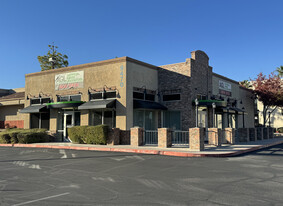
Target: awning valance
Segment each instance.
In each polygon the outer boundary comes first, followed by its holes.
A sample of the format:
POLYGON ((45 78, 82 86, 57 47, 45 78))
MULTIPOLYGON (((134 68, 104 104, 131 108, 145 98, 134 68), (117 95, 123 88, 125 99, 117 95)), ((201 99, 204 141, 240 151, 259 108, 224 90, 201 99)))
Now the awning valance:
POLYGON ((98 109, 115 108, 116 106, 116 99, 112 99, 114 100, 107 100, 91 101, 87 102, 83 104, 78 107, 79 110, 98 109))
POLYGON ((238 108, 232 107, 226 107, 222 108, 216 108, 216 112, 223 113, 240 114, 238 115, 246 114, 248 113, 244 113, 246 112, 238 108))
MULTIPOLYGON (((198 100, 198 106, 205 106, 212 107, 213 102, 216 106, 217 107, 225 107, 227 106, 227 102, 226 101, 212 100, 198 100)), ((195 105, 195 100, 193 100, 193 105, 195 105)))
POLYGON ((163 105, 159 103, 155 102, 146 101, 140 100, 134 100, 134 109, 142 108, 144 109, 148 109, 163 110, 168 110, 166 109, 168 108, 163 105))
POLYGON ((58 102, 45 104, 47 105, 47 108, 58 109, 64 108, 77 107, 84 103, 83 101, 68 101, 64 102, 58 102))
POLYGON ((25 108, 20 110, 20 113, 34 113, 47 112, 47 110, 46 105, 31 105, 33 106, 29 106, 25 108))

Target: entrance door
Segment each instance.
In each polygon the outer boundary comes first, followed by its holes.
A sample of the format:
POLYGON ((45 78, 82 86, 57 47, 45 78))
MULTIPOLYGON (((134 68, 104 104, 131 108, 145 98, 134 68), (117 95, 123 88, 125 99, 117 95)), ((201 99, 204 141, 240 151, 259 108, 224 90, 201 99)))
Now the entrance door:
POLYGON ((65 111, 64 114, 64 134, 63 132, 64 140, 67 141, 68 141, 68 138, 67 129, 74 126, 74 112, 72 111, 65 111))
POLYGON ((63 129, 63 133, 64 141, 71 141, 68 138, 68 134, 67 129, 72 127, 75 126, 79 126, 80 124, 80 112, 76 111, 64 111, 63 129))

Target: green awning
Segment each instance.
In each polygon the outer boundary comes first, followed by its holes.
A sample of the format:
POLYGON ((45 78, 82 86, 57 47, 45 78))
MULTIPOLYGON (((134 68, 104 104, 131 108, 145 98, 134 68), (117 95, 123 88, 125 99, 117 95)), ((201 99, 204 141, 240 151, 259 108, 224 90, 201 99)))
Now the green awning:
POLYGON ((46 105, 32 105, 30 106, 29 106, 25 108, 20 110, 20 113, 37 113, 44 112, 48 112, 47 107, 46 109, 46 105))
MULTIPOLYGON (((227 106, 227 102, 226 101, 212 100, 198 100, 199 104, 198 102, 198 106, 205 106, 212 107, 212 104, 215 103, 216 107, 225 107, 227 106)), ((195 105, 195 100, 193 100, 193 105, 195 105)))
POLYGON ((47 105, 47 108, 58 109, 64 108, 77 107, 84 103, 83 101, 67 101, 65 102, 61 102, 49 103, 45 104, 47 105))
POLYGON ((146 101, 140 100, 135 100, 133 101, 134 105, 133 104, 134 108, 135 109, 139 109, 141 108, 146 109, 161 110, 168 110, 166 109, 168 108, 163 105, 157 102, 146 101))
POLYGON ((112 99, 114 100, 104 100, 90 101, 83 104, 78 107, 79 110, 97 109, 98 109, 115 108, 116 106, 116 99, 112 99))

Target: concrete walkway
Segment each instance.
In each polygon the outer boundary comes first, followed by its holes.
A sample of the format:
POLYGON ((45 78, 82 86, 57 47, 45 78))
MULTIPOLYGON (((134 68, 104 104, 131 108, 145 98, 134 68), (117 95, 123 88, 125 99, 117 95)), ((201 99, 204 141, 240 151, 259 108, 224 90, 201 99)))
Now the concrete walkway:
POLYGON ((238 143, 234 145, 224 144, 220 147, 209 145, 205 145, 205 150, 200 152, 190 151, 189 147, 181 147, 161 148, 150 146, 145 146, 135 147, 128 145, 117 145, 113 146, 107 145, 100 145, 80 144, 66 143, 62 142, 46 143, 22 144, 0 144, 0 146, 5 147, 22 147, 41 148, 64 149, 82 150, 97 151, 122 152, 134 153, 149 154, 185 157, 230 157, 235 156, 257 150, 281 144, 283 144, 283 136, 272 139, 261 140, 254 142, 242 143, 238 143))

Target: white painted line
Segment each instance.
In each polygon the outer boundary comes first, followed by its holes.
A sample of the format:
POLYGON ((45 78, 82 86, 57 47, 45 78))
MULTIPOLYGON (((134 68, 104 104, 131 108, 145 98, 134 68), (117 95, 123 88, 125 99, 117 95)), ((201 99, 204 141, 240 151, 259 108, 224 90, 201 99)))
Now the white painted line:
POLYGON ((68 191, 67 193, 65 193, 57 195, 47 197, 38 199, 36 200, 29 201, 13 205, 13 206, 17 206, 24 205, 40 201, 44 200, 58 197, 70 194, 68 191))
POLYGON ((61 149, 60 151, 59 149, 59 153, 62 154, 64 155, 62 156, 61 159, 66 158, 67 158, 66 151, 61 149))

